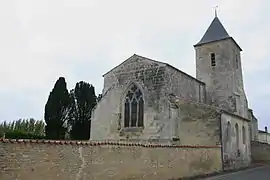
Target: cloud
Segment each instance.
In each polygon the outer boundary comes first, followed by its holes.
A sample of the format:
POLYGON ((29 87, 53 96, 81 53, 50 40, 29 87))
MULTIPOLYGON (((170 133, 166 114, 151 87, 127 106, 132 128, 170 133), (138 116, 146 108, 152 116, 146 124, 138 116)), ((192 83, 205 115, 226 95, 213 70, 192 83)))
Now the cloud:
POLYGON ((97 93, 101 92, 103 85, 102 74, 106 72, 126 59, 134 53, 169 63, 190 74, 195 76, 195 56, 193 45, 198 42, 209 25, 214 15, 213 7, 219 5, 218 14, 229 34, 233 36, 243 49, 242 61, 244 73, 244 81, 250 105, 261 119, 261 124, 270 124, 267 120, 267 111, 263 110, 265 105, 269 105, 269 84, 265 77, 269 75, 270 64, 268 50, 270 39, 267 35, 270 29, 268 21, 270 3, 265 0, 252 1, 214 0, 199 1, 195 0, 186 1, 174 0, 163 1, 149 0, 145 1, 141 0, 134 1, 118 0, 110 1, 106 0, 79 0, 75 1, 69 0, 53 0, 43 1, 29 0, 21 1, 20 0, 0 1, 0 80, 1 84, 0 95, 0 120, 11 120, 21 117, 28 117, 43 118, 43 110, 49 93, 58 77, 62 76, 66 77, 69 89, 73 88, 76 82, 83 80, 94 84, 97 93))

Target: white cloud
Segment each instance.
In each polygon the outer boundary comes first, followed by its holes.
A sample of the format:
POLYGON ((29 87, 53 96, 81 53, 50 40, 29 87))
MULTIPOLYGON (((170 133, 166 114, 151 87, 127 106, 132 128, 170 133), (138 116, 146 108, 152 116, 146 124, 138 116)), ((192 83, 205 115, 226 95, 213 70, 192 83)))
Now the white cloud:
MULTIPOLYGON (((94 84, 96 88, 97 93, 101 91, 103 84, 101 75, 130 56, 135 53, 155 59, 167 62, 190 74, 195 75, 194 52, 192 45, 200 39, 214 16, 213 6, 219 5, 218 15, 229 33, 233 36, 243 49, 243 64, 245 77, 260 76, 258 72, 270 68, 268 50, 270 39, 267 35, 270 29, 267 17, 269 17, 269 2, 265 0, 251 1, 215 0, 206 0, 202 1, 194 0, 185 1, 175 0, 160 1, 152 0, 145 1, 141 0, 132 1, 120 0, 111 1, 107 0, 50 0, 46 1, 32 0, 16 1, 0 1, 0 79, 1 85, 0 98, 9 95, 13 97, 25 97, 23 98, 10 98, 0 102, 0 119, 9 119, 32 116, 42 118, 44 105, 47 99, 48 94, 56 80, 60 76, 65 76, 69 87, 73 88, 77 81, 84 80, 94 84), (22 111, 15 111, 23 106, 22 111)), ((256 104, 257 91, 252 90, 252 82, 245 78, 247 91, 252 103, 256 104)), ((269 91, 265 88, 259 92, 269 97, 269 91)))

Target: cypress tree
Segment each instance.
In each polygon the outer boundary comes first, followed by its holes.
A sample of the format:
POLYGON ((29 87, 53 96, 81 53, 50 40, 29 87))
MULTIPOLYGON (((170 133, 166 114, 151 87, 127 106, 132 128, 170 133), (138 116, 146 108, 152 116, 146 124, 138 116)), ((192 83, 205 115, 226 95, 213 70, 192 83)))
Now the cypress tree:
POLYGON ((69 92, 68 92, 66 83, 64 77, 60 77, 56 82, 48 98, 48 100, 45 106, 45 112, 44 116, 46 125, 45 128, 45 134, 47 139, 64 139, 66 134, 67 128, 65 125, 67 122, 68 118, 70 101, 69 92))
POLYGON ((72 139, 81 140, 87 140, 90 138, 91 120, 91 114, 92 110, 96 104, 97 102, 97 98, 95 94, 95 91, 94 86, 88 83, 81 81, 77 83, 76 84, 75 89, 71 90, 70 96, 71 98, 71 104, 70 119, 69 123, 71 127, 71 129, 70 134, 72 139))

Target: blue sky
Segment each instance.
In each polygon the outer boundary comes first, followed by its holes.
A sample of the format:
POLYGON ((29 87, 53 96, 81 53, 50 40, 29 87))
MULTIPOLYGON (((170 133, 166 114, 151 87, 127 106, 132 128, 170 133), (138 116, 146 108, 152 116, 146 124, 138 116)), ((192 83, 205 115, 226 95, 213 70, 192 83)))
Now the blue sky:
POLYGON ((270 74, 270 55, 269 51, 270 43, 270 24, 269 20, 270 14, 270 2, 266 0, 215 0, 205 0, 201 1, 195 0, 184 1, 178 0, 138 0, 134 1, 120 0, 84 0, 49 0, 45 1, 33 0, 20 1, 11 0, 7 1, 0 1, 0 81, 1 85, 0 94, 0 121, 32 117, 38 119, 43 119, 44 107, 52 87, 59 76, 65 76, 69 89, 74 87, 76 82, 82 80, 92 83, 96 88, 96 94, 101 92, 103 85, 103 74, 135 53, 144 56, 169 63, 195 77, 195 54, 193 45, 199 41, 214 17, 213 7, 218 5, 218 16, 228 32, 238 43, 243 50, 242 59, 245 88, 250 106, 259 120, 259 127, 270 126, 270 82, 268 78, 270 74))

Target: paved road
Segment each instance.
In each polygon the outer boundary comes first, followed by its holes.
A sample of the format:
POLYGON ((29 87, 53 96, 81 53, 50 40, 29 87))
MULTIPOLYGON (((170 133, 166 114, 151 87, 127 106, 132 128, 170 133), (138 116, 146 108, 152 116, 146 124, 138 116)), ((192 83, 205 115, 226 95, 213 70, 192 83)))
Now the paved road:
POLYGON ((266 165, 268 166, 258 167, 253 169, 249 169, 244 171, 234 172, 236 173, 227 174, 219 176, 208 178, 203 179, 206 180, 270 180, 270 165, 266 165))

